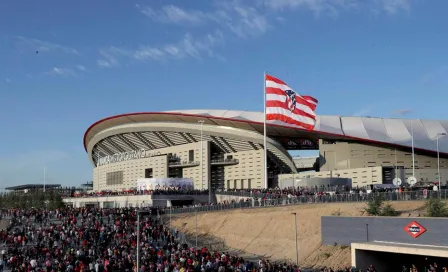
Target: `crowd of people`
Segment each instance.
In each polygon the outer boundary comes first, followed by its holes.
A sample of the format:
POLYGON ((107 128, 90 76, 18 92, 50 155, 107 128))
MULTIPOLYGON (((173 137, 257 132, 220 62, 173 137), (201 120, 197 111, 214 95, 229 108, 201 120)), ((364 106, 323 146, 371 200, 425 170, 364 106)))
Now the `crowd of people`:
MULTIPOLYGON (((137 222, 137 210, 132 208, 103 209, 87 208, 62 208, 55 210, 32 209, 22 210, 0 210, 0 218, 9 218, 11 223, 6 229, 0 231, 0 271, 23 272, 177 272, 210 272, 214 271, 223 272, 231 271, 242 272, 275 272, 279 271, 290 272, 300 272, 300 268, 291 263, 277 263, 264 259, 250 261, 234 254, 210 250, 206 247, 197 248, 179 239, 179 233, 162 224, 159 209, 152 208, 141 214, 139 226, 137 222)), ((436 264, 432 264, 424 271, 448 271, 444 268, 439 269, 436 264)), ((354 267, 335 271, 347 272, 360 271, 354 267)), ((406 268, 403 271, 417 271, 416 267, 406 268)), ((319 271, 336 272, 329 268, 323 268, 319 271)), ((375 268, 371 266, 367 271, 374 272, 375 268)))
POLYGON ((166 187, 158 188, 158 187, 152 190, 148 189, 149 190, 143 190, 131 189, 119 191, 110 191, 88 192, 75 192, 71 195, 65 195, 65 197, 94 197, 115 196, 119 196, 142 195, 204 195, 208 194, 208 190, 203 190, 187 189, 179 187, 166 187))
POLYGON ((251 262, 227 252, 210 251, 206 247, 198 248, 191 247, 178 239, 178 232, 163 225, 158 217, 142 217, 138 228, 136 223, 137 217, 137 211, 131 208, 109 209, 64 208, 53 211, 35 209, 25 210, 7 210, 1 211, 2 218, 11 218, 11 224, 7 230, 0 231, 0 242, 1 256, 0 270, 9 270, 13 272, 29 272, 33 271, 60 272, 82 272, 86 271, 99 272, 125 271, 134 272, 158 272, 217 271, 221 272, 232 271, 299 271, 296 266, 289 264, 274 264, 267 260, 261 260, 257 262, 251 262), (140 232, 140 256, 139 269, 137 269, 137 237, 140 232))
MULTIPOLYGON (((435 185, 429 185, 414 187, 393 187, 378 187, 374 188, 366 187, 353 187, 341 185, 323 185, 319 186, 303 186, 283 188, 259 189, 219 189, 214 191, 214 193, 236 195, 266 199, 275 199, 287 197, 316 196, 334 195, 365 194, 373 192, 402 192, 428 190, 435 190, 435 185)), ((143 195, 204 195, 208 194, 208 190, 198 190, 172 186, 157 186, 153 189, 138 190, 134 188, 118 191, 81 192, 74 192, 70 195, 64 195, 64 197, 95 197, 118 196, 143 195)))

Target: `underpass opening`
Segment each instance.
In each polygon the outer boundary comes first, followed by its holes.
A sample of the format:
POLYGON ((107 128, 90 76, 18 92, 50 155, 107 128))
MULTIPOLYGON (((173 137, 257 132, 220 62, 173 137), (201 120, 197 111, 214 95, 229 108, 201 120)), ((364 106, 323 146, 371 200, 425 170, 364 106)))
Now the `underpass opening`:
POLYGON ((171 200, 171 206, 173 207, 177 207, 192 206, 194 204, 194 200, 190 199, 192 200, 171 200))
POLYGON ((448 247, 425 246, 409 244, 401 244, 393 243, 389 244, 372 242, 373 243, 352 243, 352 265, 358 269, 365 270, 371 265, 375 267, 377 271, 387 272, 392 271, 403 271, 405 266, 408 272, 413 265, 420 271, 426 271, 430 264, 431 265, 437 264, 437 270, 441 270, 442 267, 448 267, 448 247))

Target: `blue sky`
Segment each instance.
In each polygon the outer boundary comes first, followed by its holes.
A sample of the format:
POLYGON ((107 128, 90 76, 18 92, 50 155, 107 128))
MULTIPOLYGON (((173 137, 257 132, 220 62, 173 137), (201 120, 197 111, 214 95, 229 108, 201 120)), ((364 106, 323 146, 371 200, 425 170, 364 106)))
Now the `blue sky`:
POLYGON ((448 84, 448 15, 448 0, 245 0, 147 1, 26 1, 3 1, 0 5, 0 123, 3 131, 0 135, 0 187, 23 183, 43 182, 43 167, 47 168, 47 182, 75 185, 91 179, 92 171, 82 144, 83 133, 95 121, 111 115, 130 112, 205 108, 262 111, 263 71, 267 71, 285 81, 299 93, 311 95, 319 99, 318 115, 350 115, 434 119, 445 119, 448 84))

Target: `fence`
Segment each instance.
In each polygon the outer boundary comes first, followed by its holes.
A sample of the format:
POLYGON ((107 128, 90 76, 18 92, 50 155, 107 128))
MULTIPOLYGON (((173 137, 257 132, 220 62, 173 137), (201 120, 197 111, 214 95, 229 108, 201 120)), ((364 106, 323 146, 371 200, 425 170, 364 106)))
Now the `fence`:
POLYGON ((289 205, 309 204, 316 203, 333 203, 356 202, 367 202, 374 199, 375 197, 382 196, 385 201, 405 201, 424 200, 432 198, 440 198, 443 200, 447 200, 448 190, 435 191, 423 190, 418 191, 398 192, 390 192, 354 194, 313 195, 309 196, 286 197, 271 199, 253 199, 248 201, 228 203, 228 204, 219 203, 215 205, 196 206, 181 208, 173 208, 165 210, 165 214, 183 214, 199 212, 213 212, 225 210, 267 207, 289 205))
MULTIPOLYGON (((261 192, 245 190, 235 191, 230 191, 218 190, 213 193, 217 194, 233 196, 246 197, 257 197, 264 198, 262 197, 282 196, 286 196, 289 194, 284 192, 280 190, 275 190, 271 192, 261 192)), ((333 187, 323 187, 311 188, 306 192, 313 193, 334 192, 338 191, 348 193, 350 189, 350 188, 342 186, 335 186, 333 187)), ((292 189, 288 190, 291 191, 292 189)))

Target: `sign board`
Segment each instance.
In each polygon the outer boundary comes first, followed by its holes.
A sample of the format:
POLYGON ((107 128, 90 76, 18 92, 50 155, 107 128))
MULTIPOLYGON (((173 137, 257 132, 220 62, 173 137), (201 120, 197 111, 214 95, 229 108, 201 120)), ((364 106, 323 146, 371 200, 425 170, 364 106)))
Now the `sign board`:
POLYGON ((97 166, 105 165, 107 164, 125 161, 137 159, 148 158, 162 155, 161 152, 150 152, 150 150, 142 149, 138 150, 136 150, 119 153, 110 156, 100 157, 98 161, 97 166))
POLYGON ((193 180, 188 178, 143 178, 137 180, 137 191, 148 190, 162 190, 176 187, 179 188, 186 190, 190 190, 194 189, 194 187, 193 180))
POLYGON ((405 226, 404 231, 406 232, 414 238, 416 238, 418 237, 427 231, 426 228, 425 228, 417 222, 415 221, 412 222, 405 226))
POLYGON ((279 139, 275 139, 280 142, 286 150, 315 150, 319 149, 318 143, 316 141, 308 139, 300 138, 277 138, 279 139))

